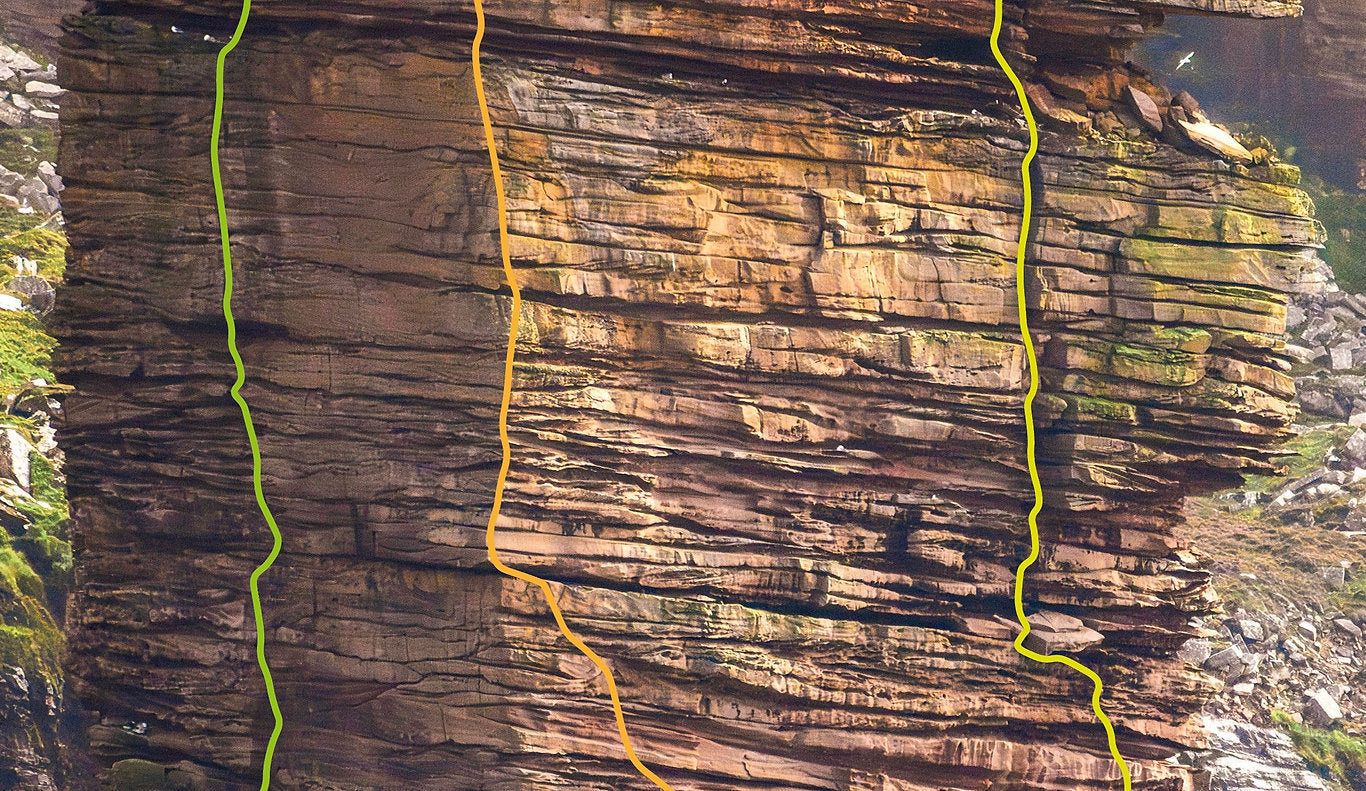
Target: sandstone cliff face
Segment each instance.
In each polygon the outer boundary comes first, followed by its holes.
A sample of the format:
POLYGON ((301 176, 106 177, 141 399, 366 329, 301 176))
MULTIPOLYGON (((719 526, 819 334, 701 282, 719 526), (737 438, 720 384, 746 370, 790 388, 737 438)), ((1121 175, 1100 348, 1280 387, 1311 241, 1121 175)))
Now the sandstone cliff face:
MULTIPOLYGON (((1021 407, 1025 370, 1012 289, 1025 131, 986 44, 992 10, 986 3, 744 3, 703 6, 492 4, 484 70, 507 180, 513 253, 525 297, 512 416, 513 468, 498 542, 506 561, 555 581, 573 628, 615 667, 637 749, 679 789, 1065 789, 1115 787, 1118 777, 1078 676, 1021 660, 1010 647, 1012 570, 1028 549, 1021 407)), ((230 66, 224 150, 242 340, 271 501, 285 532, 285 554, 264 581, 268 647, 286 718, 275 783, 288 789, 648 788, 621 755, 601 677, 557 634, 535 590, 492 572, 482 542, 497 462, 496 411, 509 306, 498 265, 492 187, 467 63, 473 18, 463 2, 261 3, 230 66)), ((91 718, 91 753, 119 785, 153 779, 167 788, 254 788, 270 720, 252 652, 246 579, 269 545, 249 488, 247 442, 231 402, 208 157, 213 58, 236 7, 161 1, 104 4, 71 27, 64 57, 63 158, 72 257, 62 311, 63 377, 74 386, 64 438, 79 562, 70 673, 91 718)), ((1043 362, 1044 557, 1029 580, 1029 605, 1080 616, 1105 639, 1080 655, 1106 679, 1106 703, 1140 788, 1190 788, 1190 773, 1163 759, 1201 740, 1193 720, 1209 683, 1173 656, 1188 617, 1210 603, 1206 574, 1171 535, 1182 493, 1212 489, 1269 466, 1293 391, 1282 356, 1285 294, 1311 282, 1316 235, 1290 169, 1238 168, 1143 138, 1046 134, 1027 289, 1043 362)), ((1055 3, 1008 10, 1007 47, 1026 73, 1046 49, 1054 85, 1102 85, 1069 100, 1109 108, 1128 74, 1116 59, 1153 16, 1120 3, 1092 3, 1083 13, 1055 3)), ((1277 15, 1289 7, 1268 3, 1238 10, 1277 15)))

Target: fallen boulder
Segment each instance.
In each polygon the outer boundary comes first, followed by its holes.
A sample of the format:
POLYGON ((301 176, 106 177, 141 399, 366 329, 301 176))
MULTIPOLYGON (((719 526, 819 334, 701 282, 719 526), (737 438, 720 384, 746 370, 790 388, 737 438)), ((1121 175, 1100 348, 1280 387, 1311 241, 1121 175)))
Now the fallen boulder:
POLYGON ((1255 157, 1226 131, 1211 123, 1199 121, 1193 122, 1177 120, 1179 126, 1190 141, 1222 157, 1244 163, 1251 163, 1255 157))

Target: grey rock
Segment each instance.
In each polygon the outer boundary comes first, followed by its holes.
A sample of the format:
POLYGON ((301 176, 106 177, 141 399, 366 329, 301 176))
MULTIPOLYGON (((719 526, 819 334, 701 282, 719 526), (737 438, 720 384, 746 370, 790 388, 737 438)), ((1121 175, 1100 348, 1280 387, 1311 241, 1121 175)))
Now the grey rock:
POLYGON ((29 80, 24 87, 24 93, 29 96, 34 97, 39 97, 47 99, 53 99, 58 97, 65 93, 64 89, 58 85, 38 80, 29 80))
POLYGON ((39 63, 25 53, 19 52, 6 45, 0 44, 0 63, 18 72, 38 71, 44 69, 39 63))
POLYGON ((1297 624, 1297 633, 1302 637, 1312 643, 1318 639, 1317 628, 1311 621, 1303 620, 1297 624))
POLYGON ((21 127, 27 124, 28 120, 28 113, 12 104, 8 102, 0 102, 0 125, 15 128, 21 127))
POLYGON ((1224 669, 1237 663, 1241 663, 1245 653, 1242 649, 1236 646, 1230 646, 1209 656, 1203 664, 1206 669, 1215 671, 1224 669))
POLYGON ((50 193, 46 184, 36 177, 31 177, 16 191, 15 196, 22 202, 45 214, 53 214, 60 210, 60 201, 50 193))
POLYGON ((12 481, 27 492, 31 487, 30 460, 34 447, 19 430, 12 426, 0 427, 0 476, 12 481))
POLYGON ((1324 582, 1330 589, 1335 590, 1339 589, 1345 585, 1346 581, 1346 569, 1339 565, 1334 566, 1328 566, 1320 568, 1320 575, 1324 582))
POLYGON ((1302 408, 1309 413, 1333 416, 1346 419, 1349 415, 1350 411, 1350 402, 1340 400, 1336 394, 1325 388, 1319 383, 1309 377, 1300 377, 1296 383, 1298 394, 1297 398, 1302 408))
POLYGON ((1245 639, 1254 642, 1261 642, 1265 637, 1265 631, 1260 623, 1254 619, 1244 618, 1236 621, 1235 623, 1239 631, 1245 639))
POLYGON ((37 176, 48 188, 50 193, 55 197, 59 196, 64 187, 63 179, 57 173, 54 165, 50 162, 45 161, 38 164, 37 176))
POLYGON ((1206 718, 1205 725, 1212 749, 1199 755, 1194 764, 1209 773, 1211 791, 1328 791, 1328 787, 1319 776, 1310 771, 1286 735, 1280 732, 1226 719, 1206 718))
POLYGON ((1287 330, 1292 330, 1297 328, 1307 320, 1308 315, 1305 310, 1293 301, 1287 306, 1286 321, 1287 330))
POLYGON ((1285 349, 1286 353, 1301 363, 1307 364, 1316 359, 1321 354, 1320 350, 1306 346, 1291 343, 1287 343, 1285 349))
POLYGON ((1354 347, 1350 344, 1341 344, 1330 347, 1329 351, 1330 361, 1330 367, 1334 370, 1350 370, 1353 366, 1353 353, 1354 347))
POLYGON ((1149 129, 1159 133, 1163 131, 1164 123, 1159 109, 1156 102, 1146 93, 1131 86, 1127 86, 1124 93, 1128 105, 1140 121, 1149 129))
POLYGON ((1333 622, 1336 627, 1356 639, 1360 639, 1363 634, 1363 629, 1350 620, 1344 617, 1335 619, 1333 622))
POLYGON ((1330 336, 1336 328, 1336 322, 1330 318, 1325 316, 1319 316, 1312 319, 1301 334, 1301 338, 1305 341, 1311 343, 1315 343, 1330 336))
POLYGON ((1322 727, 1330 726, 1341 720, 1343 716, 1340 706, 1326 690, 1320 689, 1308 693, 1302 713, 1303 718, 1308 723, 1322 727))
POLYGON ((1359 429, 1353 433, 1339 453, 1341 457, 1353 462, 1357 462, 1366 461, 1366 430, 1359 429))
POLYGON ((1213 651, 1209 640, 1202 638, 1191 638, 1181 645, 1177 653, 1178 657, 1190 664, 1196 666, 1202 666, 1210 657, 1213 651))
POLYGON ((50 313, 55 303, 55 291, 52 285, 43 277, 30 275, 21 275, 13 278, 6 284, 5 288, 8 292, 22 295, 27 298, 27 309, 39 317, 44 317, 50 313))

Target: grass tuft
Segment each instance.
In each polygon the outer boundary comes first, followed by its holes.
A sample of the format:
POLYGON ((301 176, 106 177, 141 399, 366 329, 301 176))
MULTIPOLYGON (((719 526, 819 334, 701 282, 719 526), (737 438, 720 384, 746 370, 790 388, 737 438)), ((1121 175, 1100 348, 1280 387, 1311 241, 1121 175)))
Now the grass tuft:
POLYGON ((1351 788, 1366 788, 1366 739, 1338 730, 1323 729, 1296 722, 1291 715, 1276 709, 1271 715, 1274 722, 1289 735, 1297 750, 1305 759, 1311 768, 1325 778, 1340 782, 1351 788))

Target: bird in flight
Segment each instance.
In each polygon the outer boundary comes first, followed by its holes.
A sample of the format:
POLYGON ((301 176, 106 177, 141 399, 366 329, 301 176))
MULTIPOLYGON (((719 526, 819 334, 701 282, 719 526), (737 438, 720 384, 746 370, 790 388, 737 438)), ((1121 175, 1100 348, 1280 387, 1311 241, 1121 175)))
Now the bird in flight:
POLYGON ((1183 67, 1189 65, 1192 61, 1193 57, 1195 53, 1193 51, 1186 54, 1179 62, 1175 70, 1179 70, 1183 67))

